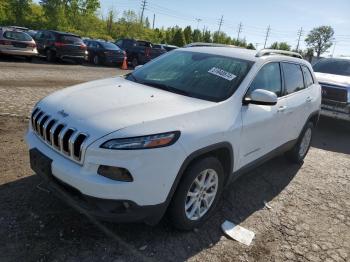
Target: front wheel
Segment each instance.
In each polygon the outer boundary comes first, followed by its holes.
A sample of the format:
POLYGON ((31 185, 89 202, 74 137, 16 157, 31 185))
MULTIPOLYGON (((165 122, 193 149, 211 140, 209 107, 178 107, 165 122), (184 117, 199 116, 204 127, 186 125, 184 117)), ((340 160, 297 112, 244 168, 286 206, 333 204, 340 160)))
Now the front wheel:
POLYGON ((308 122, 301 133, 296 144, 291 150, 286 153, 287 158, 292 162, 297 164, 302 163, 308 152, 311 145, 312 138, 313 132, 313 127, 314 127, 312 122, 308 122))
POLYGON ((222 165, 218 159, 214 157, 207 157, 192 163, 183 175, 183 178, 180 183, 169 207, 169 214, 173 225, 180 230, 190 230, 203 224, 208 218, 212 216, 220 198, 223 189, 224 181, 224 171, 222 165))

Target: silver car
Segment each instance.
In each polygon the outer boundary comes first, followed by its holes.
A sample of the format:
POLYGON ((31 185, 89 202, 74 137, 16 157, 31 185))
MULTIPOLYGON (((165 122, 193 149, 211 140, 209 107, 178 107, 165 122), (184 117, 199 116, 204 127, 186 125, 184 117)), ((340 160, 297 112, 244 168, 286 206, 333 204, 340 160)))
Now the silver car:
POLYGON ((33 57, 38 55, 36 44, 32 37, 27 33, 10 28, 0 27, 0 55, 2 54, 18 56, 23 56, 30 61, 33 57))

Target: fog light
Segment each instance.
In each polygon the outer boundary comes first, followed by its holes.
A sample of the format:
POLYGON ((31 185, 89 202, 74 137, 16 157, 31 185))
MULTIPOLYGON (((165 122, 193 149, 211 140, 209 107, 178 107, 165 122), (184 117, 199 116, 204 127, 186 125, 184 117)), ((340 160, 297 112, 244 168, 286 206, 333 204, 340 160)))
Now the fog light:
POLYGON ((133 178, 127 169, 118 167, 115 167, 102 165, 98 167, 97 173, 100 175, 110 179, 119 181, 128 182, 132 182, 133 180, 133 178))

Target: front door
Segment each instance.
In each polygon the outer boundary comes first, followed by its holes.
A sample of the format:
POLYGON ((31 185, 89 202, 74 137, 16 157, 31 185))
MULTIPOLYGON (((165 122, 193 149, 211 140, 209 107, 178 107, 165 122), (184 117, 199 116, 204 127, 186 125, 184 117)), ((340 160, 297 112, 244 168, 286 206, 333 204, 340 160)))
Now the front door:
POLYGON ((253 90, 262 89, 274 92, 278 96, 278 100, 277 104, 272 106, 268 105, 261 105, 249 104, 242 107, 242 127, 239 151, 239 168, 243 167, 265 155, 286 142, 285 139, 286 123, 285 114, 287 107, 287 103, 285 98, 281 97, 283 93, 280 63, 269 63, 263 66, 258 73, 250 86, 246 95, 247 97, 253 90))

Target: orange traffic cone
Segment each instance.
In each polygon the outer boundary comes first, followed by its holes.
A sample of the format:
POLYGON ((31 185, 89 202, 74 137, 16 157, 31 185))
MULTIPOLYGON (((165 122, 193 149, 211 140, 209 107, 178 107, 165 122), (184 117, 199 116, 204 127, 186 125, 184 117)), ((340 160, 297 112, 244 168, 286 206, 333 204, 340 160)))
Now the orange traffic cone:
POLYGON ((127 59, 127 58, 125 55, 121 68, 123 70, 128 70, 127 59))

